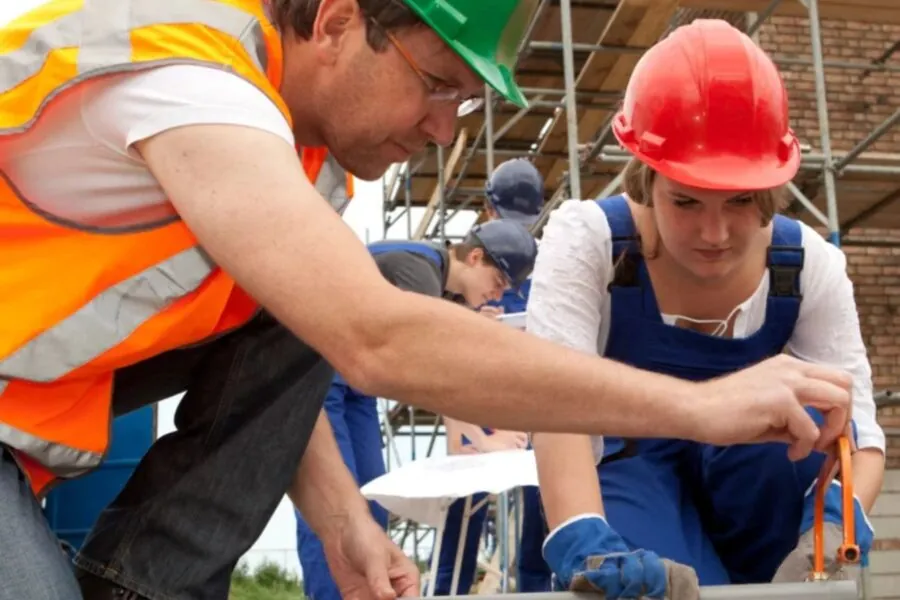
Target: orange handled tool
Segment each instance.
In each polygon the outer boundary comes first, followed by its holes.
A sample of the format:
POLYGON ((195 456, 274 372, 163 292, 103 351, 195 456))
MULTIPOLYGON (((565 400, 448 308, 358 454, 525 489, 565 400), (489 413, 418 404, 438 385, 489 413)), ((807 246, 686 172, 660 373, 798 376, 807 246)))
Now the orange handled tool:
POLYGON ((837 440, 835 452, 831 453, 824 463, 819 474, 814 509, 814 562, 811 580, 821 580, 829 578, 825 571, 824 530, 824 518, 825 496, 832 480, 839 470, 842 492, 843 532, 843 542, 837 552, 837 562, 845 564, 854 564, 860 561, 860 548, 855 542, 855 505, 852 482, 851 445, 849 438, 842 436, 837 440))

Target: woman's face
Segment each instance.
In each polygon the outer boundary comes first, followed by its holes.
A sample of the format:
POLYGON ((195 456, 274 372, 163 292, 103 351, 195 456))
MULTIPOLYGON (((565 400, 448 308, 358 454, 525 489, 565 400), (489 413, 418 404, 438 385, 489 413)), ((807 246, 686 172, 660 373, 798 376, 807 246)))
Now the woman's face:
POLYGON ((690 274, 701 280, 715 280, 727 277, 746 261, 752 259, 752 253, 764 231, 761 214, 750 192, 709 190, 689 187, 657 174, 652 188, 653 212, 660 241, 673 260, 690 274))

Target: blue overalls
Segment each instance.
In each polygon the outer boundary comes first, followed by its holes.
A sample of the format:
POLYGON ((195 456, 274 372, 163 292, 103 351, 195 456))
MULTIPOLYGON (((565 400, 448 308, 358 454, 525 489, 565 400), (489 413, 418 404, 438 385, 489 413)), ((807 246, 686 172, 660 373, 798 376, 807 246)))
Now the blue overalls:
MULTIPOLYGON (((323 404, 344 462, 355 478, 360 487, 386 473, 382 451, 383 445, 375 398, 354 390, 340 375, 336 374, 323 404)), ((312 600, 341 600, 341 596, 331 576, 321 543, 299 512, 295 510, 297 522, 297 541, 299 560, 302 568, 305 595, 312 600)), ((411 252, 425 256, 442 268, 443 258, 439 252, 426 243, 402 242, 380 242, 369 245, 369 251, 373 256, 387 252, 411 252)), ((369 504, 373 518, 387 530, 389 513, 380 505, 372 500, 369 504)))
MULTIPOLYGON (((435 584, 435 596, 445 596, 451 594, 452 579, 462 526, 463 514, 465 510, 465 497, 452 503, 448 510, 438 564, 437 578, 435 584)), ((483 532, 489 506, 485 503, 480 509, 471 513, 463 543, 464 545, 456 595, 466 595, 471 589, 476 571, 479 542, 483 532)), ((507 314, 525 311, 531 282, 529 278, 516 290, 511 289, 505 291, 500 301, 488 301, 488 305, 502 307, 507 314)), ((487 494, 473 494, 470 507, 474 507, 487 498, 487 494)), ((537 488, 526 488, 524 493, 535 495, 537 488)), ((462 444, 467 445, 471 442, 463 435, 462 444)), ((485 433, 491 433, 490 429, 484 428, 485 433)))
MULTIPOLYGON (((815 480, 824 456, 818 452, 795 464, 787 458, 785 445, 776 443, 719 447, 672 439, 628 440, 606 437, 603 462, 598 468, 607 520, 631 547, 653 550, 663 557, 695 567, 701 585, 712 585, 769 582, 783 559, 796 546, 804 492, 815 480)), ((798 222, 776 215, 768 258, 770 284, 765 323, 758 332, 744 339, 720 338, 663 323, 646 266, 639 251, 634 223, 626 200, 622 195, 596 201, 607 217, 612 232, 613 260, 623 259, 610 286, 611 302, 610 329, 605 356, 637 367, 690 380, 704 380, 730 373, 782 352, 792 334, 800 309, 799 277, 803 266, 802 234, 798 222)), ((821 423, 821 416, 812 409, 808 411, 821 423)))

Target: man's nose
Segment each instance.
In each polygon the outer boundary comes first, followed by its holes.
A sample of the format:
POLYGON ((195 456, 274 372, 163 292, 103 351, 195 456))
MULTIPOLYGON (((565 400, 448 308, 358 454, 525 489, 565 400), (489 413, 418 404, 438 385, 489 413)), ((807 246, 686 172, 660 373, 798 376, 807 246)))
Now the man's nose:
POLYGON ((432 106, 428 114, 422 124, 422 128, 431 141, 440 146, 447 147, 453 143, 458 116, 457 115, 457 104, 453 103, 445 103, 432 106))

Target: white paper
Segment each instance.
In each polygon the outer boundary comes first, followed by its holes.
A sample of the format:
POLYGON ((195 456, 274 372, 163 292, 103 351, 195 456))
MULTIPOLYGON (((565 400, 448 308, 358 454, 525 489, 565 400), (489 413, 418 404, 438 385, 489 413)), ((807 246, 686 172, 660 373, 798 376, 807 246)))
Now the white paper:
POLYGON ((498 315, 497 320, 521 330, 526 330, 526 312, 522 312, 505 314, 498 315))
POLYGON ((521 487, 539 485, 533 450, 510 450, 478 454, 432 457, 415 461, 393 470, 363 486, 361 491, 366 498, 376 501, 387 509, 403 518, 410 519, 419 523, 436 527, 442 523, 447 506, 455 500, 480 492, 495 494, 521 487))

